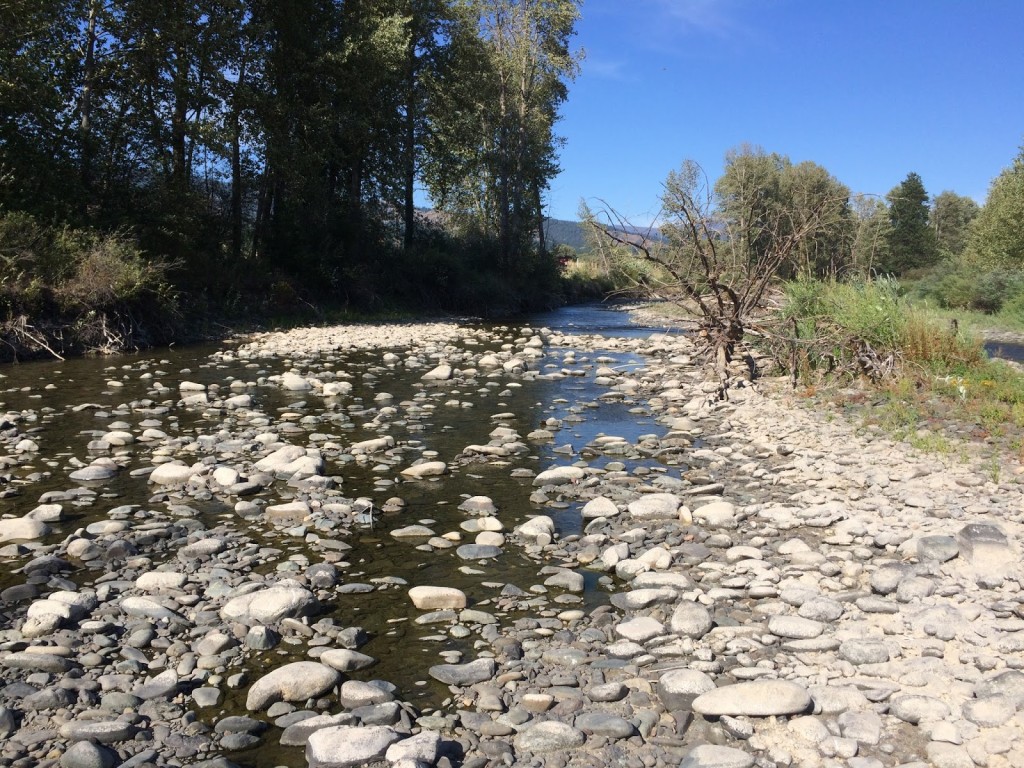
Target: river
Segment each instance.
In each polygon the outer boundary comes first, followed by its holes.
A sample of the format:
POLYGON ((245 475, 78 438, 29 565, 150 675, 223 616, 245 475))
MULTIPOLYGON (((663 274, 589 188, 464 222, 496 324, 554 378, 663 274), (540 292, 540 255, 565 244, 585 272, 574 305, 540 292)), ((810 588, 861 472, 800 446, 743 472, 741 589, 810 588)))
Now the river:
MULTIPOLYGON (((424 711, 441 710, 450 698, 446 688, 423 673, 441 654, 471 654, 475 638, 416 625, 404 584, 439 584, 464 590, 479 610, 495 610, 497 584, 537 589, 539 564, 510 541, 496 567, 471 567, 453 555, 389 535, 393 529, 419 523, 437 531, 458 531, 467 518, 457 507, 465 497, 485 495, 492 499, 507 530, 536 513, 551 514, 562 537, 581 533, 580 503, 531 504, 529 476, 515 477, 517 468, 536 473, 552 465, 584 460, 594 467, 616 462, 627 472, 646 472, 659 463, 646 457, 607 455, 591 447, 600 436, 619 436, 631 444, 657 428, 651 415, 629 398, 610 399, 592 374, 600 364, 624 373, 643 367, 644 358, 621 349, 577 351, 569 346, 548 349, 542 364, 566 375, 550 380, 481 379, 473 387, 447 386, 424 393, 421 370, 381 365, 383 349, 332 355, 333 370, 344 370, 353 388, 342 406, 312 395, 290 393, 266 382, 295 364, 283 356, 256 360, 233 356, 242 339, 217 345, 151 350, 140 354, 12 364, 0 368, 0 412, 21 415, 19 439, 38 443, 40 452, 12 453, 0 469, 0 516, 24 516, 50 493, 65 493, 78 487, 68 474, 100 455, 114 455, 123 467, 110 481, 84 484, 88 491, 65 507, 65 516, 43 540, 0 549, 5 568, 0 575, 0 591, 25 582, 19 569, 28 559, 51 553, 67 536, 108 520, 111 510, 144 510, 176 501, 148 485, 144 470, 154 462, 154 452, 141 438, 119 447, 97 447, 95 441, 115 430, 141 437, 147 428, 159 428, 187 449, 230 437, 232 414, 214 409, 180 407, 179 386, 184 380, 216 390, 238 380, 256 384, 242 388, 271 425, 296 445, 332 439, 351 442, 381 435, 381 409, 416 402, 432 406, 410 419, 400 407, 385 432, 424 456, 450 460, 468 445, 484 443, 497 423, 512 425, 522 436, 546 424, 557 434, 553 440, 531 443, 529 452, 505 459, 465 465, 440 482, 401 482, 391 461, 330 463, 325 474, 338 478, 345 497, 370 499, 377 514, 349 532, 342 582, 371 586, 326 606, 317 617, 364 628, 371 640, 359 650, 379 660, 363 677, 391 681, 409 703, 424 711), (399 511, 379 512, 396 495, 405 504, 399 511)), ((546 327, 556 334, 598 334, 611 338, 644 338, 663 329, 632 326, 624 312, 586 305, 521 319, 514 326, 546 327)), ((304 544, 301 525, 289 533, 254 525, 245 532, 269 552, 266 571, 295 576, 321 558, 304 544)), ((247 525, 232 514, 231 498, 200 492, 186 502, 206 527, 247 525)), ((107 578, 103 558, 93 558, 43 585, 39 589, 94 589, 107 578)), ((300 750, 278 748, 272 735, 265 741, 275 747, 229 755, 237 764, 249 766, 304 765, 300 750)), ((610 578, 586 571, 583 594, 561 596, 560 607, 590 610, 607 600, 610 578)), ((305 645, 285 643, 260 663, 270 665, 305 658, 305 645)), ((243 689, 228 692, 217 708, 217 716, 245 713, 243 689)), ((268 504, 292 500, 294 492, 277 484, 252 497, 268 504)), ((153 552, 153 569, 173 560, 174 552, 153 552)), ((200 720, 212 723, 211 711, 194 708, 200 720)), ((498 620, 515 619, 497 611, 498 620)))

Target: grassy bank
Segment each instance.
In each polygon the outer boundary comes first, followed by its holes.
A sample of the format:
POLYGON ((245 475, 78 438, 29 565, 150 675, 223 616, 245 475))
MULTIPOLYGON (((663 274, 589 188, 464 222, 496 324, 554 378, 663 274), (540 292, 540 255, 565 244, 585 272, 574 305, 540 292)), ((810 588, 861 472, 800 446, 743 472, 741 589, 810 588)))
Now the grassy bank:
POLYGON ((1024 456, 1024 377, 1015 365, 985 357, 980 318, 938 310, 907 298, 894 281, 879 280, 849 283, 819 282, 789 284, 777 319, 781 325, 800 331, 788 352, 776 344, 774 356, 792 375, 794 363, 798 390, 815 400, 823 399, 861 420, 865 426, 929 451, 954 455, 968 444, 1018 464, 1024 456))

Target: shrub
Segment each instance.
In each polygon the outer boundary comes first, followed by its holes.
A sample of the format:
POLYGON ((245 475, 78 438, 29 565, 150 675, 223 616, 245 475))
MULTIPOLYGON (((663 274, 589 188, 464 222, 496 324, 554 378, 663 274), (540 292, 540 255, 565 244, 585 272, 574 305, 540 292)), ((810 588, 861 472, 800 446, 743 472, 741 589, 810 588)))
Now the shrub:
POLYGON ((964 335, 925 311, 910 307, 900 293, 898 284, 889 278, 872 281, 833 282, 799 281, 786 285, 785 300, 777 318, 785 332, 776 335, 773 350, 776 359, 788 369, 819 369, 826 363, 827 370, 866 375, 877 380, 899 372, 907 363, 936 370, 975 365, 983 360, 981 340, 964 335), (795 338, 791 338, 794 323, 798 332, 795 338))

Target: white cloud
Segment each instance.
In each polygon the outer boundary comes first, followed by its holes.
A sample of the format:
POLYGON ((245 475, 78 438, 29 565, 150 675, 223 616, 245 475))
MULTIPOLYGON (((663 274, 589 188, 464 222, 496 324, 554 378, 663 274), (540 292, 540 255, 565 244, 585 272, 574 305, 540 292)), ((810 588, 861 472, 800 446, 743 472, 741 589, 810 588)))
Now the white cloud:
POLYGON ((659 23, 667 22, 673 27, 672 32, 711 34, 721 37, 730 37, 743 30, 737 17, 738 3, 733 0, 642 0, 639 6, 649 8, 659 23))
POLYGON ((625 61, 621 60, 604 59, 596 56, 588 55, 585 59, 582 66, 584 75, 591 75, 598 78, 620 82, 627 81, 627 65, 625 61))

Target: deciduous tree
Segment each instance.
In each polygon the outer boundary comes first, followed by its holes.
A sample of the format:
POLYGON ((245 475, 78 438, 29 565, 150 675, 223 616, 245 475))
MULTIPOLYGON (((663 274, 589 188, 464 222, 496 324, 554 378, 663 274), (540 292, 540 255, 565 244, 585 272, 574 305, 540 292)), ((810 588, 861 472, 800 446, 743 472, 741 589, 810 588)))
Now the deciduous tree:
POLYGON ((1002 171, 992 182, 984 205, 972 224, 965 252, 965 256, 970 263, 989 268, 1024 270, 1024 146, 1010 166, 1002 171))
POLYGON ((934 197, 930 213, 929 221, 934 233, 939 252, 944 256, 958 256, 963 250, 966 243, 970 225, 981 209, 974 200, 947 190, 934 197))

